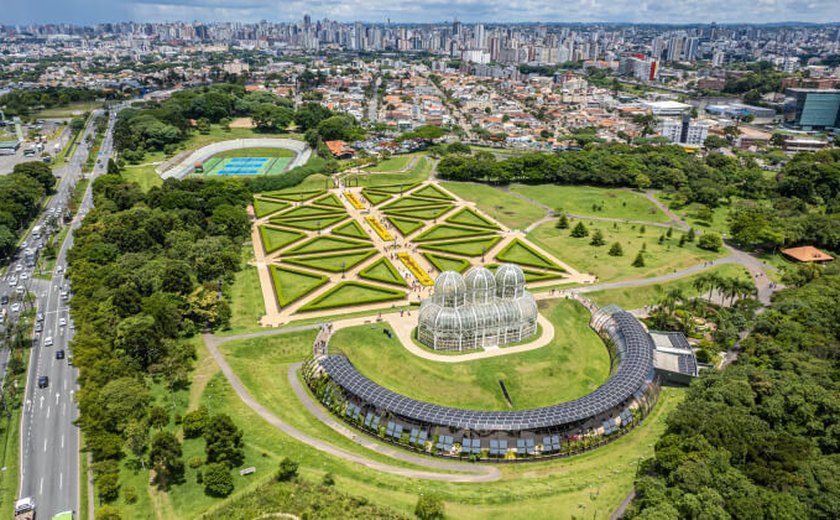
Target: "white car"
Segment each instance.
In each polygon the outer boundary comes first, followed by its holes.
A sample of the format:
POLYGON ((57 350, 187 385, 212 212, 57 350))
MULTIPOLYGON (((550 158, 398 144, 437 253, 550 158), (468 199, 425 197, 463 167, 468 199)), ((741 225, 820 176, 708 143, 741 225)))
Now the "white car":
POLYGON ((63 269, 61 265, 58 265, 55 269, 55 273, 57 274, 61 274, 63 271, 63 269))
POLYGON ((51 337, 47 337, 44 341, 44 346, 47 347, 53 346, 53 338, 51 337))
POLYGON ((19 303, 15 303, 11 305, 11 311, 15 313, 19 312, 21 308, 21 304, 19 303))
POLYGON ((15 287, 17 284, 17 278, 13 276, 9 280, 9 284, 11 287, 15 287))
POLYGON ((66 318, 61 317, 59 321, 59 326, 64 327, 62 326, 66 326, 67 323, 66 318))
POLYGON ((16 264, 15 269, 16 272, 20 272, 23 268, 24 267, 20 264, 16 264))
POLYGON ((20 276, 20 280, 26 280, 29 278, 29 274, 26 272, 22 272, 20 276))

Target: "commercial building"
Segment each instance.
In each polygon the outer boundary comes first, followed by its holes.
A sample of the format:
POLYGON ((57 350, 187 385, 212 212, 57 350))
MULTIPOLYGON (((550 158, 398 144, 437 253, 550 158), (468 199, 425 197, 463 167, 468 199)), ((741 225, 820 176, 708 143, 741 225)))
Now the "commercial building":
POLYGON ((663 119, 660 123, 659 132, 662 136, 667 137, 673 144, 682 144, 688 146, 703 146, 709 131, 709 124, 701 121, 691 122, 690 115, 686 113, 680 118, 671 118, 663 119))
POLYGON ((650 101, 646 100, 641 102, 642 108, 649 110, 656 116, 661 117, 673 117, 680 116, 684 113, 690 111, 692 107, 687 104, 674 101, 650 101))
POLYGON ((785 94, 793 98, 792 110, 786 113, 786 122, 793 127, 807 131, 840 128, 840 89, 808 89, 792 88, 786 90, 785 94))

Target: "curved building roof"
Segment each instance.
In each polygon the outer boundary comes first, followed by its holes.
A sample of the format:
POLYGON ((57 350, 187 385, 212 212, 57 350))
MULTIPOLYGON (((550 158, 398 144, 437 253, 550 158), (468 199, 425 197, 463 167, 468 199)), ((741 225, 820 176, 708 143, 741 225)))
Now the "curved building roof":
POLYGON ((591 393, 574 400, 546 407, 517 411, 484 411, 453 408, 415 400, 399 394, 380 386, 361 374, 345 356, 329 356, 320 360, 320 364, 333 381, 357 397, 375 406, 411 420, 445 426, 478 430, 527 430, 545 428, 583 421, 615 408, 634 395, 646 382, 653 369, 653 342, 644 327, 629 313, 619 310, 611 314, 614 326, 609 329, 612 338, 618 345, 621 356, 619 367, 613 376, 603 385, 591 393))

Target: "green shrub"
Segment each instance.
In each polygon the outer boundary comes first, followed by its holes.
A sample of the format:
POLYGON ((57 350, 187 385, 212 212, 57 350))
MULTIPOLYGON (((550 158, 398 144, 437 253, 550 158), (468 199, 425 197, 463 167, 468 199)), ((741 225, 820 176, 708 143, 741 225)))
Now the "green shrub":
POLYGON ((274 478, 278 481, 288 481, 297 478, 299 463, 292 460, 285 456, 281 461, 277 472, 274 478))
POLYGON ((226 497, 233 491, 234 487, 232 475, 227 465, 223 463, 210 463, 205 470, 203 479, 206 493, 212 496, 221 497, 226 497))

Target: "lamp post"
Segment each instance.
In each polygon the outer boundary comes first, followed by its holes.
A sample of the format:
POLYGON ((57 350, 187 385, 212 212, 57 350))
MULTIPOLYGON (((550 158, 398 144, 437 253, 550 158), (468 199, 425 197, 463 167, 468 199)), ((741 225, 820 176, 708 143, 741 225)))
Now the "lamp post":
POLYGON ((341 264, 342 270, 342 279, 345 279, 345 272, 346 262, 342 262, 341 264))

